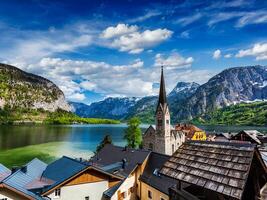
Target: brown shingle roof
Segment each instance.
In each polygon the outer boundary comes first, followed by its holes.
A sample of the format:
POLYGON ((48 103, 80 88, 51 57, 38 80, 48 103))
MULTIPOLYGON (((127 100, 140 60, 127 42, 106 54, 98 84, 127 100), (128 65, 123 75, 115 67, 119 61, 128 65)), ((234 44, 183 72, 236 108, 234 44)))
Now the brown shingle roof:
POLYGON ((255 148, 255 145, 249 144, 241 144, 224 142, 190 141, 183 144, 164 165, 160 172, 165 175, 176 179, 182 181, 202 187, 237 199, 241 199, 248 175, 255 148))

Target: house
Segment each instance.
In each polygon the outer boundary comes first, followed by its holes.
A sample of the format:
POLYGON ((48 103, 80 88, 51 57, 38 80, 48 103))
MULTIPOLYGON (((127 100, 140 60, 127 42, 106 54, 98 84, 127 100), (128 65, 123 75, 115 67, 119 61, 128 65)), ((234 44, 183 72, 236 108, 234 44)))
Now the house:
POLYGON ((144 170, 139 179, 140 180, 141 192, 141 199, 144 200, 151 200, 149 199, 158 200, 169 200, 169 188, 176 184, 177 182, 176 180, 163 175, 159 174, 159 171, 165 162, 167 162, 170 158, 171 157, 167 155, 154 152, 151 152, 151 153, 148 160, 144 170))
POLYGON ((256 130, 244 130, 242 131, 241 131, 237 134, 232 137, 231 139, 234 140, 243 141, 247 141, 257 145, 261 145, 261 141, 259 140, 258 136, 262 134, 256 130))
POLYGON ((192 124, 184 123, 180 123, 176 125, 175 126, 175 130, 184 132, 186 140, 205 140, 207 139, 207 135, 206 134, 203 130, 192 124))
POLYGON ((143 172, 150 154, 151 152, 147 150, 141 149, 134 149, 126 147, 121 147, 115 146, 111 144, 106 144, 103 149, 90 159, 89 164, 97 167, 109 172, 110 173, 115 174, 123 178, 123 180, 112 188, 104 193, 105 199, 113 199, 111 200, 123 199, 127 200, 140 198, 141 194, 141 190, 139 177, 143 172))
POLYGON ((155 115, 156 126, 155 127, 151 125, 145 132, 143 135, 143 145, 144 149, 145 149, 160 153, 170 155, 176 151, 179 147, 185 140, 185 136, 183 132, 177 130, 171 126, 171 120, 169 108, 167 100, 165 85, 163 70, 162 66, 161 72, 161 76, 159 96, 158 102, 155 115))
POLYGON ((13 168, 11 171, 1 165, 0 168, 0 176, 2 177, 0 183, 0 199, 7 200, 13 200, 11 199, 18 200, 16 199, 23 200, 43 200, 44 198, 30 190, 29 185, 35 181, 37 186, 38 185, 39 179, 47 165, 41 161, 37 159, 33 159, 32 161, 28 163, 24 166, 20 168, 13 168))
POLYGON ((232 133, 218 133, 216 134, 215 135, 214 141, 221 141, 224 142, 222 141, 226 142, 232 139, 230 138, 233 136, 232 133))
POLYGON ((160 173, 173 179, 177 180, 177 186, 170 188, 170 199, 204 199, 208 200, 225 199, 241 200, 260 199, 261 188, 267 183, 267 169, 263 161, 257 148, 254 144, 245 143, 223 142, 195 141, 188 141, 181 146, 161 168, 160 173))
POLYGON ((123 178, 114 174, 112 174, 102 169, 88 164, 82 161, 77 160, 67 157, 63 156, 63 157, 55 161, 49 165, 47 167, 43 172, 40 181, 45 181, 45 182, 49 180, 52 183, 48 186, 40 188, 36 188, 36 192, 40 193, 41 196, 46 197, 52 200, 54 199, 73 200, 71 199, 84 200, 96 200, 101 199, 104 192, 120 182, 123 178))

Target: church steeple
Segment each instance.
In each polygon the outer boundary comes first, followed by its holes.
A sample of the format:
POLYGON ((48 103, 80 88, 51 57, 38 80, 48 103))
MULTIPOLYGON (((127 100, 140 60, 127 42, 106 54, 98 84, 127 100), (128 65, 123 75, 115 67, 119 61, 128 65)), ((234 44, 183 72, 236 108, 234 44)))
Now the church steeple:
POLYGON ((161 104, 163 107, 166 103, 167 105, 167 99, 166 94, 165 83, 164 78, 163 65, 161 68, 161 77, 160 86, 159 97, 158 102, 158 106, 161 104))

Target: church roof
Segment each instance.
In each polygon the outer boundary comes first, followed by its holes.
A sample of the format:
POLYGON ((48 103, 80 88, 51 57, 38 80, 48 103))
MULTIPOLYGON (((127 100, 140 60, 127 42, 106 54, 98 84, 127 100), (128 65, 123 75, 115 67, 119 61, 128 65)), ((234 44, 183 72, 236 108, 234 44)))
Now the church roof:
POLYGON ((161 69, 161 74, 160 89, 159 94, 158 107, 161 103, 162 106, 166 104, 167 104, 167 99, 165 85, 164 77, 163 66, 161 69))

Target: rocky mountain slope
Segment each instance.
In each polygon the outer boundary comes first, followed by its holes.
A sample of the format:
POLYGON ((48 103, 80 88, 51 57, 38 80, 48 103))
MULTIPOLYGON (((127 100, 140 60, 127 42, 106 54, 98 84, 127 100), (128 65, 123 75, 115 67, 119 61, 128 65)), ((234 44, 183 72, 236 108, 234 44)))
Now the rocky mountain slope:
POLYGON ((15 109, 19 108, 28 109, 41 109, 52 112, 58 109, 69 111, 72 109, 65 99, 63 92, 52 82, 42 77, 32 74, 23 71, 15 67, 8 65, 0 64, 0 108, 8 107, 10 109, 15 109))
POLYGON ((77 115, 85 117, 110 118, 115 119, 123 119, 130 111, 130 110, 136 103, 139 99, 135 97, 131 98, 111 98, 111 97, 101 101, 97 102, 90 105, 83 104, 72 102, 70 102, 72 109, 77 115))
POLYGON ((174 114, 175 119, 179 120, 186 119, 191 119, 195 117, 215 110, 221 108, 234 104, 241 102, 246 102, 267 99, 267 67, 261 66, 248 66, 246 67, 242 67, 230 68, 225 70, 211 78, 208 82, 200 86, 192 96, 185 101, 181 102, 175 106, 172 106, 171 109, 174 114))

